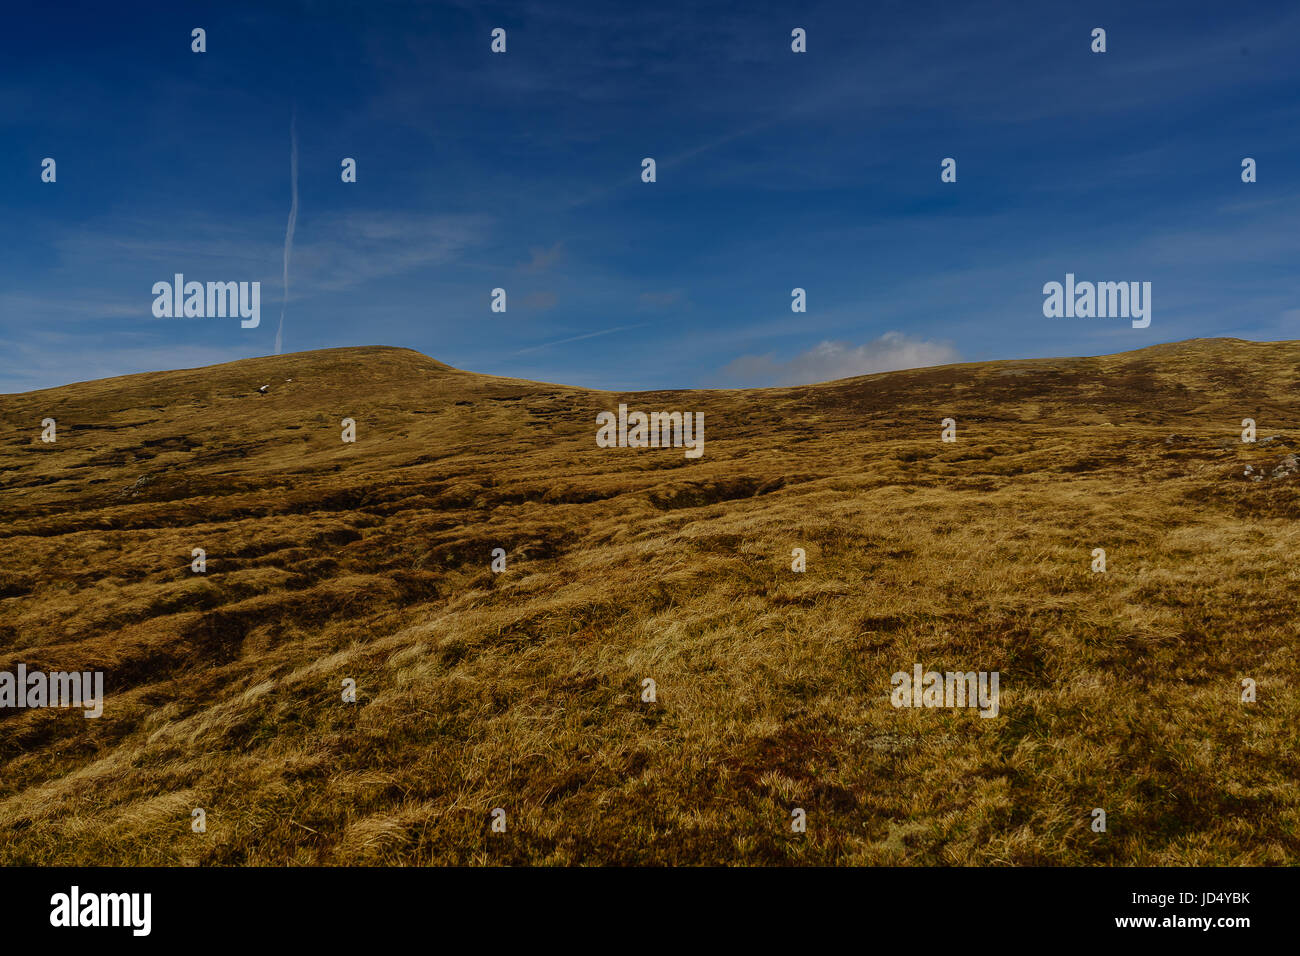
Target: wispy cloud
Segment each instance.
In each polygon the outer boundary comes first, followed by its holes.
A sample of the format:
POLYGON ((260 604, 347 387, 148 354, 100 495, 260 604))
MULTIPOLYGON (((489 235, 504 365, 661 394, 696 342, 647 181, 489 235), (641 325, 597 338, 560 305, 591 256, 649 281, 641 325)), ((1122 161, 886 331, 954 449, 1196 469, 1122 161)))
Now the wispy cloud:
POLYGON ((912 338, 900 332, 890 331, 873 341, 857 346, 845 342, 825 341, 805 352, 785 360, 770 355, 743 356, 732 361, 722 371, 723 376, 740 384, 749 386, 808 384, 881 372, 946 364, 960 361, 957 351, 948 343, 912 338))
POLYGON ((548 271, 564 257, 564 244, 562 240, 549 247, 534 247, 530 249, 531 260, 521 266, 523 271, 536 273, 548 271))
POLYGON ((525 308, 542 311, 553 309, 559 300, 555 292, 542 290, 529 293, 523 298, 522 303, 525 308))
POLYGON ((226 347, 165 343, 123 344, 118 337, 98 335, 42 333, 10 341, 0 340, 0 349, 13 358, 12 365, 0 372, 0 394, 56 387, 74 382, 152 371, 200 367, 238 360, 257 353, 250 347, 226 347))
POLYGON ((135 301, 110 291, 99 292, 89 289, 74 297, 54 296, 47 294, 0 292, 0 316, 30 318, 36 316, 42 321, 74 322, 107 319, 132 319, 151 315, 152 297, 142 293, 135 301))
MULTIPOLYGON (((264 283, 273 285, 277 270, 284 281, 288 253, 294 261, 296 298, 316 292, 337 292, 423 267, 447 264, 487 237, 492 220, 484 215, 457 215, 376 208, 371 210, 320 215, 312 219, 303 240, 296 240, 296 216, 291 220, 294 238, 281 246, 265 239, 265 224, 253 219, 193 214, 165 219, 137 218, 125 221, 92 222, 73 234, 52 239, 63 269, 79 272, 105 268, 117 276, 141 271, 152 280, 180 271, 197 278, 264 278, 264 283), (172 235, 178 218, 185 223, 185 235, 172 235), (281 258, 281 271, 274 268, 276 258, 281 258)), ((146 310, 151 298, 145 294, 146 310)))
POLYGON ((680 305, 685 297, 678 289, 669 291, 655 292, 648 291, 640 293, 638 297, 639 308, 650 310, 671 308, 680 305))
POLYGON ((311 233, 322 238, 298 244, 299 287, 309 280, 313 291, 330 292, 353 288, 371 280, 401 274, 415 269, 448 264, 456 260, 470 247, 484 241, 489 229, 489 220, 486 216, 407 213, 377 210, 328 217, 312 221, 311 233), (301 275, 305 271, 310 277, 307 281, 301 275))

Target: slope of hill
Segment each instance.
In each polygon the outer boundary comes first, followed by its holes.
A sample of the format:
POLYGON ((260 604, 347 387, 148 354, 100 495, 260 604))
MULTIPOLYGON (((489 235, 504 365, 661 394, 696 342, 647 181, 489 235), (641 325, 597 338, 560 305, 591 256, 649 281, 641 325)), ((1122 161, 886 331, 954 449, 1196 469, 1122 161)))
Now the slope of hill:
POLYGON ((0 709, 0 863, 357 864, 375 863, 1294 864, 1300 856, 1297 551, 1300 343, 1195 340, 1113 356, 955 365, 781 389, 618 394, 468 374, 403 348, 334 349, 84 383, 0 399, 0 671, 103 670, 104 716, 57 709, 0 709), (597 448, 595 416, 623 402, 635 410, 704 412, 706 450, 597 448), (936 670, 999 672, 1000 713, 891 707, 891 674, 936 670), (1241 443, 1242 419, 1258 421, 1260 443, 1241 443), (940 442, 940 419, 956 419, 957 442, 940 442), (1241 702, 1243 678, 1257 683, 1257 701, 1241 702), (57 442, 40 440, 44 418, 55 419, 57 442), (341 441, 342 419, 355 420, 356 443, 341 441), (206 574, 191 571, 193 549, 206 552, 206 574), (1092 571, 1094 548, 1106 549, 1106 572, 1092 571), (205 810, 206 833, 191 830, 193 809, 205 810), (807 832, 792 831, 794 809, 807 812, 807 832), (1093 831, 1094 808, 1107 811, 1107 831, 1093 831), (506 832, 492 831, 493 809, 505 810, 506 832), (793 549, 806 552, 806 572, 792 571, 793 549), (356 703, 342 701, 344 680, 356 681, 356 703))

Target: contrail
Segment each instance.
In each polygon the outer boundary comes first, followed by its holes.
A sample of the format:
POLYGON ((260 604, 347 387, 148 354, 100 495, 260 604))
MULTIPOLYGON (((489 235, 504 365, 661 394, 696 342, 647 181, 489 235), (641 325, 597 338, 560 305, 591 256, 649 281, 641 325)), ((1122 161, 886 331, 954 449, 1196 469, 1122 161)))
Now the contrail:
POLYGON ((517 350, 511 354, 519 355, 549 348, 553 346, 587 339, 643 327, 650 323, 640 323, 638 324, 612 328, 579 335, 517 350))
POLYGON ((296 134, 296 111, 291 117, 291 154, 290 158, 291 174, 291 206, 287 224, 283 257, 283 295, 281 316, 275 342, 275 355, 281 355, 283 324, 289 289, 289 265, 296 223, 298 204, 298 146, 296 134))

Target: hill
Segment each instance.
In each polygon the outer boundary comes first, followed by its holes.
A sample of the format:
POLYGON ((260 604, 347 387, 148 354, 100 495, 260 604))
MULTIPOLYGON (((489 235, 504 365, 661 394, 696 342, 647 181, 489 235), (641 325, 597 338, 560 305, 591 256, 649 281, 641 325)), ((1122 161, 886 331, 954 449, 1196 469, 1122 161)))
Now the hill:
POLYGON ((780 389, 614 393, 470 374, 401 348, 335 349, 109 379, 0 398, 0 671, 103 670, 106 696, 102 718, 62 709, 0 710, 0 862, 8 864, 728 863, 781 864, 1296 864, 1300 849, 1297 550, 1300 344, 1212 339, 1100 357, 962 364, 780 389), (891 706, 891 674, 923 669, 1000 673, 1000 713, 891 706), (596 415, 628 409, 704 413, 705 451, 596 447, 596 415), (1259 443, 1241 442, 1243 418, 1258 422, 1259 443), (957 441, 940 441, 941 419, 955 419, 957 441), (1242 678, 1256 681, 1258 700, 1241 702, 1242 678), (807 833, 792 832, 793 809, 807 812, 807 833), (55 419, 57 441, 41 441, 43 419, 55 419), (206 833, 191 831, 193 809, 205 810, 206 833), (493 809, 505 809, 506 832, 491 831, 493 809), (1107 811, 1107 831, 1093 832, 1094 808, 1107 811), (206 573, 191 570, 195 547, 206 552, 206 573), (341 700, 343 680, 355 680, 356 703, 341 700), (1092 571, 1095 548, 1106 549, 1106 572, 1092 571), (342 442, 343 419, 355 421, 356 442, 342 442))

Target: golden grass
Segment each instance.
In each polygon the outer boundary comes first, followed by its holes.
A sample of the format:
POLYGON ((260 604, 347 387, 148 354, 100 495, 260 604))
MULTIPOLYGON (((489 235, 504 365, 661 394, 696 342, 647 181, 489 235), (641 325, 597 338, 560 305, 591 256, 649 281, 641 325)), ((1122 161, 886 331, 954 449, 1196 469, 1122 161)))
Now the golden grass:
POLYGON ((1202 340, 1107 357, 949 366, 787 389, 619 395, 473 375, 399 348, 328 350, 0 396, 0 669, 104 669, 108 694, 103 719, 57 710, 0 712, 0 862, 11 864, 1294 864, 1300 854, 1300 695, 1296 695, 1300 475, 1251 481, 1241 474, 1300 450, 1295 400, 1300 344, 1202 340), (704 411, 706 454, 595 448, 595 414, 624 400, 636 408, 704 411), (889 675, 918 661, 928 669, 1001 671, 1001 714, 892 708, 889 675), (1279 441, 1241 445, 1243 417, 1279 441), (939 419, 958 419, 958 443, 939 443, 939 419), (58 444, 38 441, 43 417, 58 419, 58 444), (343 416, 358 420, 358 444, 338 440, 343 416), (1239 702, 1241 677, 1258 681, 1258 703, 1239 702), (188 571, 194 546, 207 549, 207 575, 188 571), (791 833, 791 808, 807 809, 808 833, 791 833), (1107 549, 1107 574, 1090 573, 1092 548, 1107 549), (489 571, 492 548, 508 549, 508 571, 489 571), (190 832, 191 808, 207 810, 207 833, 190 832), (1092 808, 1107 809, 1108 833, 1090 831, 1092 808), (508 832, 490 832, 492 808, 507 810, 508 832), (793 547, 807 549, 808 571, 789 570, 793 547), (642 678, 657 681, 657 703, 641 702, 642 678), (357 681, 357 704, 339 698, 346 677, 357 681))

